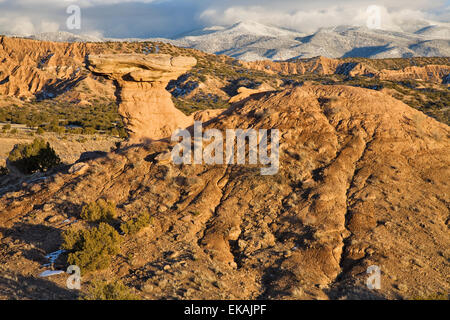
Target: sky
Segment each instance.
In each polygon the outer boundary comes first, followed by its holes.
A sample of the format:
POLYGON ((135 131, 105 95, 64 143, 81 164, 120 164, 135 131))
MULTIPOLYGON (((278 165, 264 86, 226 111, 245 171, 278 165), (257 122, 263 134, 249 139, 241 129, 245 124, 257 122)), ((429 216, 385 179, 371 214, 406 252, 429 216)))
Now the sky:
POLYGON ((254 21, 311 34, 320 28, 341 25, 365 25, 370 14, 367 10, 369 6, 377 6, 380 13, 381 28, 389 30, 408 31, 425 21, 432 24, 441 22, 450 23, 450 0, 313 0, 186 0, 0 0, 0 34, 29 35, 42 32, 67 31, 75 33, 117 38, 128 38, 171 37, 206 27, 218 25, 229 25, 242 21, 254 21), (80 29, 68 29, 67 21, 75 12, 66 10, 73 5, 80 7, 80 29))

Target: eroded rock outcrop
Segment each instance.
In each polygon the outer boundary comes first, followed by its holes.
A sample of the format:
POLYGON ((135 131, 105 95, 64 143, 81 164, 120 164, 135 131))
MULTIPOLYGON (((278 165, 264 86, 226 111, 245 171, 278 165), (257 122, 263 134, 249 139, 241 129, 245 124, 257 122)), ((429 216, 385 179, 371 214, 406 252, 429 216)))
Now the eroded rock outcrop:
POLYGON ((412 79, 445 84, 445 77, 450 73, 450 66, 442 64, 433 64, 422 66, 410 66, 398 69, 377 68, 364 62, 349 62, 342 59, 333 59, 322 57, 293 61, 279 62, 268 61, 240 62, 247 68, 260 71, 264 71, 270 74, 296 75, 315 74, 324 75, 341 74, 353 77, 359 76, 372 77, 382 80, 399 81, 408 80, 412 79))
MULTIPOLYGON (((24 39, 18 39, 6 37, 0 37, 0 95, 20 97, 31 97, 36 94, 43 93, 48 87, 58 85, 62 90, 68 88, 73 84, 83 78, 80 67, 86 53, 92 46, 84 43, 75 43, 71 44, 63 43, 42 42, 24 39)), ((55 92, 47 92, 51 95, 55 92)))
POLYGON ((259 88, 253 89, 244 87, 240 87, 238 90, 238 94, 237 95, 232 97, 228 102, 233 103, 244 100, 254 94, 276 90, 274 88, 267 84, 263 83, 263 84, 258 87, 259 88))
POLYGON ((174 57, 163 54, 144 55, 132 54, 124 54, 120 55, 106 55, 88 56, 88 67, 92 72, 106 76, 114 80, 117 88, 117 96, 119 107, 119 113, 123 118, 126 127, 130 135, 130 141, 141 141, 147 139, 156 140, 168 137, 178 128, 185 128, 193 123, 193 117, 188 117, 175 107, 171 99, 170 93, 165 89, 169 81, 177 78, 192 68, 196 63, 196 59, 191 57, 174 57))
POLYGON ((450 72, 450 66, 440 65, 426 65, 428 66, 419 67, 415 66, 409 67, 399 70, 387 70, 385 69, 380 72, 379 77, 382 80, 400 81, 413 79, 440 83, 441 82, 445 83, 444 79, 450 72))
MULTIPOLYGON (((329 299, 418 298, 449 291, 449 212, 448 208, 450 128, 395 99, 378 91, 345 86, 305 85, 289 90, 261 93, 237 103, 225 113, 204 125, 205 129, 251 128, 255 129, 274 128, 280 130, 280 170, 275 176, 261 176, 259 167, 244 165, 175 165, 170 160, 171 142, 163 141, 110 153, 106 157, 88 161, 89 170, 80 175, 62 173, 34 182, 28 180, 20 190, 0 191, 0 225, 7 230, 0 241, 12 245, 0 247, 4 273, 38 273, 37 259, 42 255, 13 255, 24 246, 12 240, 19 239, 25 243, 40 243, 44 251, 49 252, 60 245, 58 230, 53 238, 49 236, 52 231, 45 219, 51 215, 62 220, 77 216, 82 205, 105 198, 118 204, 119 219, 124 221, 147 209, 152 213, 152 226, 139 237, 124 237, 121 256, 115 258, 108 269, 110 273, 136 289, 146 299, 329 299), (382 273, 382 288, 373 292, 366 288, 367 268, 372 265, 380 266, 382 273), (121 257, 133 255, 132 265, 121 257), (42 203, 53 209, 45 212, 42 203)), ((0 283, 0 298, 11 296, 2 292, 0 283)))
POLYGON ((336 70, 341 64, 340 60, 319 56, 319 57, 308 59, 303 60, 305 61, 289 61, 275 62, 267 60, 260 61, 246 62, 241 62, 241 64, 247 68, 266 72, 272 74, 280 73, 283 74, 298 75, 296 74, 302 75, 308 73, 312 73, 326 75, 333 74, 336 70))

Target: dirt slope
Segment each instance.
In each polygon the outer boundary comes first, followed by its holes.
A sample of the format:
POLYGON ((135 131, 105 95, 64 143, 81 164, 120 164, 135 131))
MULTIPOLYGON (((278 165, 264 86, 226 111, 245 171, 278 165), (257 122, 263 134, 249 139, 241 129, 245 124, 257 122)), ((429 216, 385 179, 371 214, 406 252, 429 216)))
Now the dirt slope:
POLYGON ((14 287, 17 298, 70 298, 74 294, 64 289, 65 277, 55 278, 39 285, 47 289, 29 290, 21 281, 35 282, 44 255, 59 248, 61 229, 57 222, 72 216, 78 217, 83 204, 103 197, 116 202, 123 221, 147 208, 153 217, 153 225, 137 236, 126 238, 121 251, 107 270, 87 275, 83 281, 101 278, 121 279, 145 298, 215 299, 416 298, 449 291, 449 234, 450 128, 380 92, 355 87, 314 85, 277 92, 258 93, 240 102, 208 124, 207 128, 278 128, 281 132, 280 171, 274 176, 262 176, 257 166, 174 165, 164 156, 171 144, 161 141, 148 146, 131 147, 88 162, 89 169, 81 175, 60 172, 51 176, 31 178, 0 189, 0 262, 3 274, 0 278, 0 297, 12 298, 10 287, 14 287), (370 292, 365 286, 366 268, 376 264, 382 269, 382 289, 370 292))

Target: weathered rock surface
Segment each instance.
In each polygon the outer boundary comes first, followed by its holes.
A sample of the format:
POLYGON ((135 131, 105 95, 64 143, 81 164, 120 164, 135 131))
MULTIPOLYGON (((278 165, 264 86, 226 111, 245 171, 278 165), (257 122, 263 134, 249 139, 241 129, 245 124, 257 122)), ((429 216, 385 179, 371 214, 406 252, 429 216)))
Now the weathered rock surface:
MULTIPOLYGON (((147 299, 244 299, 267 298, 285 299, 338 298, 372 299, 383 298, 420 298, 449 292, 449 222, 448 195, 450 191, 450 131, 449 127, 380 92, 355 87, 315 85, 277 92, 259 93, 239 103, 207 124, 205 128, 224 130, 230 128, 275 128, 281 131, 280 171, 275 176, 261 176, 259 166, 219 165, 175 165, 167 159, 173 145, 161 140, 145 147, 131 147, 88 162, 89 170, 78 176, 60 173, 41 181, 27 182, 26 187, 0 191, 0 224, 3 243, 34 243, 47 253, 59 246, 58 233, 51 225, 40 225, 47 215, 39 205, 50 204, 56 214, 78 217, 82 204, 102 198, 118 203, 119 219, 126 219, 148 209, 153 218, 151 229, 139 237, 124 239, 121 253, 104 273, 121 279, 147 299), (365 284, 367 266, 378 265, 382 271, 381 290, 369 291, 365 284), (133 262, 123 261, 130 254, 133 262)), ((30 255, 16 257, 9 253, 18 250, 19 244, 1 251, 0 260, 6 274, 21 272, 37 275, 40 270, 30 255)))
POLYGON ((89 69, 94 72, 109 76, 115 80, 119 80, 141 82, 163 82, 167 83, 171 80, 177 79, 177 78, 191 69, 197 62, 195 58, 191 57, 175 57, 165 54, 151 54, 147 55, 143 54, 115 54, 113 55, 92 55, 88 57, 89 69))
POLYGON ((417 79, 425 81, 441 82, 445 83, 445 79, 450 73, 450 66, 434 65, 429 65, 422 67, 408 67, 401 70, 383 70, 379 73, 378 77, 382 80, 391 80, 398 81, 412 79, 417 79))
MULTIPOLYGON (((65 43, 43 42, 25 39, 18 39, 0 36, 0 95, 12 96, 20 98, 29 98, 36 96, 43 98, 52 98, 63 92, 69 90, 82 81, 89 82, 90 78, 83 72, 83 65, 85 57, 88 52, 94 53, 99 50, 98 45, 86 43, 65 43)), ((96 83, 96 86, 108 91, 107 86, 96 83)), ((90 83, 86 84, 90 87, 90 83)))
POLYGON ((85 163, 76 163, 69 168, 68 173, 71 174, 81 175, 86 173, 89 168, 89 165, 85 163))
POLYGON ((242 64, 248 68, 263 71, 270 73, 274 73, 291 74, 295 75, 298 74, 315 73, 320 74, 333 74, 338 67, 342 63, 338 59, 334 59, 323 57, 318 57, 316 58, 309 59, 306 61, 297 61, 293 62, 289 61, 281 62, 275 62, 267 60, 248 62, 242 62, 242 64))
POLYGON ((257 88, 253 89, 248 88, 244 87, 240 87, 238 90, 238 94, 237 95, 232 97, 229 101, 231 103, 235 103, 239 101, 241 101, 249 97, 254 94, 271 91, 276 90, 272 87, 264 83, 257 88))
POLYGON ((92 72, 106 76, 114 80, 117 87, 117 96, 119 107, 119 113, 123 118, 126 127, 130 135, 130 141, 136 141, 148 139, 156 140, 168 137, 178 128, 185 128, 193 123, 192 117, 187 117, 175 107, 171 99, 171 94, 165 90, 169 81, 176 79, 196 64, 196 59, 189 57, 173 57, 161 54, 141 55, 129 54, 131 55, 108 55, 88 56, 88 67, 92 72))
POLYGON ((346 62, 342 60, 322 57, 308 59, 295 61, 278 62, 268 61, 269 60, 250 62, 242 62, 243 65, 249 68, 273 74, 277 73, 281 74, 296 75, 302 75, 312 73, 323 75, 340 74, 348 75, 352 77, 359 76, 365 76, 374 77, 383 80, 401 81, 415 79, 440 83, 445 83, 445 77, 450 74, 450 65, 437 65, 413 66, 397 69, 399 70, 379 69, 370 66, 363 62, 346 62))

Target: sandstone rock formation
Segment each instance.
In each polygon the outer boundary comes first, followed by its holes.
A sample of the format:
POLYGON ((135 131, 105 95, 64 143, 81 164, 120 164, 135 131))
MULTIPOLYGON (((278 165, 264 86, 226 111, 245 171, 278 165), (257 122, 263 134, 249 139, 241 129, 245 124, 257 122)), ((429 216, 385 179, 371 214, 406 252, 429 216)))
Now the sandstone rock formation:
MULTIPOLYGON (((79 219, 82 206, 98 199, 115 201, 118 213, 115 227, 147 210, 152 218, 151 226, 137 236, 122 236, 121 252, 102 273, 87 273, 82 290, 89 289, 89 281, 102 279, 121 280, 145 299, 264 299, 427 298, 449 293, 449 232, 450 130, 448 126, 433 119, 382 92, 348 86, 304 85, 292 89, 275 91, 263 92, 241 89, 228 110, 206 110, 187 117, 174 110, 163 84, 189 67, 175 58, 136 55, 132 57, 103 55, 97 63, 98 71, 120 84, 117 92, 123 113, 135 131, 134 138, 140 141, 141 135, 157 137, 169 136, 174 127, 190 125, 194 119, 206 122, 203 128, 225 130, 230 128, 277 129, 281 130, 280 169, 275 176, 260 176, 260 165, 174 165, 170 157, 174 144, 163 139, 146 145, 134 145, 110 152, 112 145, 95 145, 95 149, 109 152, 83 156, 76 165, 20 178, 0 177, 0 299, 43 299, 76 298, 76 292, 65 289, 66 277, 54 278, 44 282, 36 277, 43 271, 41 263, 46 255, 61 248, 61 232, 69 228, 62 222, 69 221, 76 228, 90 228, 79 219), (366 288, 367 268, 370 264, 380 266, 382 273, 382 290, 371 291, 366 288), (150 118, 148 112, 161 112, 150 118), (40 288, 31 291, 30 284, 40 288)), ((0 37, 0 94, 19 98, 48 97, 77 90, 77 100, 83 97, 115 99, 113 82, 84 69, 85 55, 145 52, 146 43, 65 44, 0 37)), ((346 59, 315 58, 305 62, 255 63, 257 68, 275 74, 270 80, 282 81, 276 73, 317 74, 379 77, 383 75, 395 80, 423 78, 436 83, 449 81, 445 57, 427 66, 402 67, 413 64, 413 60, 399 60, 398 71, 381 66, 383 61, 350 62, 346 59)), ((226 88, 236 74, 249 75, 255 83, 263 83, 269 78, 239 67, 235 61, 171 47, 170 52, 182 55, 196 54, 203 67, 187 81, 202 81, 204 93, 188 101, 211 95, 227 100, 234 89, 226 88), (217 74, 232 68, 231 77, 217 74)), ((51 146, 70 163, 78 159, 82 150, 59 138, 51 146)), ((1 106, 13 105, 7 100, 1 106)))
MULTIPOLYGON (((0 242, 0 260, 3 274, 39 274, 42 270, 37 262, 44 253, 55 251, 60 245, 60 232, 48 219, 79 217, 81 205, 103 198, 118 203, 118 219, 124 221, 147 209, 153 218, 151 228, 139 237, 124 237, 121 252, 104 273, 121 280, 146 299, 332 299, 423 298, 450 292, 448 282, 450 250, 448 195, 450 191, 449 127, 389 96, 373 90, 344 86, 311 85, 278 92, 260 93, 238 103, 206 125, 204 129, 253 128, 278 128, 281 132, 280 172, 273 176, 261 176, 259 166, 221 165, 173 165, 168 156, 173 144, 163 140, 143 147, 131 147, 88 162, 89 170, 79 176, 62 172, 37 181, 25 180, 18 185, 0 188, 0 242), (382 271, 382 288, 372 292, 366 288, 367 266, 378 265, 382 271), (26 255, 15 255, 31 242, 40 250, 29 250, 26 255), (43 211, 42 204, 47 204, 51 211, 43 211), (132 261, 122 258, 132 256, 132 261)), ((10 283, 17 296, 34 298, 18 281, 10 283)), ((0 297, 10 297, 9 291, 0 291, 0 297)), ((66 279, 54 279, 62 288, 66 279)), ((83 227, 83 222, 77 222, 76 227, 83 227)))
POLYGON ((252 89, 244 87, 240 87, 238 90, 238 94, 232 97, 229 101, 231 103, 235 103, 243 100, 254 94, 259 93, 276 90, 274 88, 264 83, 263 84, 258 87, 259 88, 252 89))
POLYGON ((77 43, 68 44, 66 43, 60 43, 44 42, 22 39, 17 39, 0 36, 0 94, 11 96, 28 98, 37 94, 48 95, 48 97, 54 96, 56 92, 46 92, 47 88, 53 86, 58 87, 62 91, 72 86, 84 78, 81 69, 85 56, 89 50, 93 49, 93 44, 77 43))
POLYGON ((176 79, 196 64, 196 59, 189 57, 173 57, 161 54, 141 55, 108 55, 88 56, 88 67, 92 72, 106 76, 114 80, 117 87, 117 96, 119 107, 119 113, 123 118, 126 127, 130 135, 130 141, 137 141, 145 139, 157 140, 168 137, 178 128, 185 128, 193 123, 192 117, 187 117, 175 107, 171 99, 171 94, 165 90, 169 81, 176 79))
POLYGON ((309 59, 294 61, 279 62, 267 61, 269 60, 250 62, 241 62, 245 67, 266 72, 270 74, 301 75, 312 73, 323 75, 342 74, 352 76, 350 77, 363 76, 374 77, 383 80, 401 81, 404 80, 420 80, 440 83, 445 82, 444 78, 450 73, 450 65, 444 65, 411 66, 394 70, 383 68, 377 69, 363 62, 347 62, 342 59, 332 59, 324 57, 318 57, 309 59))
POLYGON ((277 73, 297 75, 298 74, 315 73, 324 75, 333 74, 335 71, 342 63, 337 59, 328 58, 320 56, 320 57, 308 59, 304 61, 295 61, 275 62, 267 60, 250 62, 241 62, 244 66, 248 68, 267 72, 273 74, 277 73))
POLYGON ((422 67, 409 67, 399 70, 383 70, 379 73, 378 77, 382 80, 391 80, 396 81, 416 79, 422 80, 424 81, 441 82, 445 83, 445 77, 450 75, 450 66, 434 65, 429 65, 422 67))

